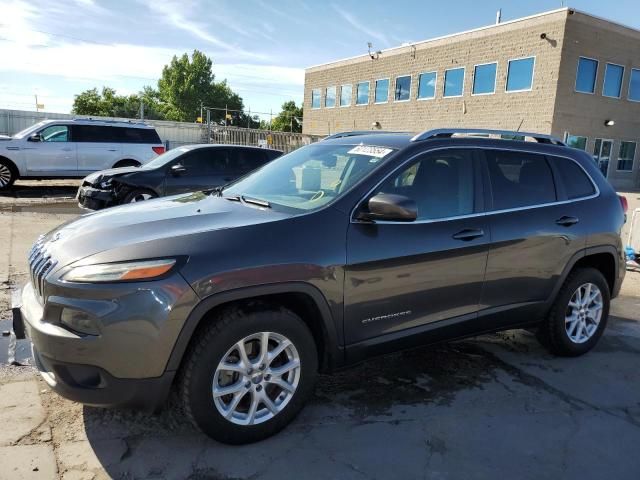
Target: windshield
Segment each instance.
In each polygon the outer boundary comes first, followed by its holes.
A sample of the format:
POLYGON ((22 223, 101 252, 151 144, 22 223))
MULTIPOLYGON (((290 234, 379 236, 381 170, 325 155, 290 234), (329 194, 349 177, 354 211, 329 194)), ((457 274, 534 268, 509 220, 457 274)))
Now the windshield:
POLYGON ((43 121, 38 123, 37 123, 13 135, 13 138, 17 139, 21 139, 27 136, 31 133, 37 130, 41 127, 48 123, 49 122, 43 121))
POLYGON ((191 150, 191 148, 185 147, 180 147, 178 148, 172 149, 158 156, 151 161, 145 164, 140 168, 149 169, 154 169, 166 165, 174 159, 191 150))
POLYGON ((241 179, 224 190, 224 196, 241 196, 245 198, 267 202, 271 205, 306 211, 317 209, 331 202, 345 193, 356 183, 380 164, 384 158, 388 157, 394 150, 390 148, 365 145, 337 145, 318 143, 296 150, 269 163, 257 171, 241 179))

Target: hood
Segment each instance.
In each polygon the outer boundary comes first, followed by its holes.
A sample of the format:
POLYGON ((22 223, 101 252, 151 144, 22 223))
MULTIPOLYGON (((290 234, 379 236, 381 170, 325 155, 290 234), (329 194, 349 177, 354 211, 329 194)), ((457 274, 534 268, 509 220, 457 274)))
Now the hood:
MULTIPOLYGON (((291 215, 267 209, 258 208, 222 198, 210 196, 200 192, 190 194, 167 197, 112 208, 85 215, 60 226, 42 238, 45 248, 57 263, 58 267, 63 267, 81 259, 98 253, 125 247, 140 247, 139 251, 144 252, 138 258, 166 255, 188 255, 189 236, 209 233, 219 230, 281 220, 291 215), (162 240, 167 240, 178 252, 157 251, 162 240)), ((118 258, 118 260, 128 260, 131 258, 118 258)))
POLYGON ((12 140, 12 137, 10 136, 4 135, 0 135, 0 141, 3 141, 12 140))
POLYGON ((88 182, 92 185, 97 184, 109 178, 120 176, 127 174, 141 171, 141 167, 119 167, 121 168, 116 168, 99 171, 89 175, 82 182, 88 182))

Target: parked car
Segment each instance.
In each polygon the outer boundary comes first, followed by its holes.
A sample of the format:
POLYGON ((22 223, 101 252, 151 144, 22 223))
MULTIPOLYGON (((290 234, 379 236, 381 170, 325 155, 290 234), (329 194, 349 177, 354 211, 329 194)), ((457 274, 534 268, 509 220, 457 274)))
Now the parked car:
POLYGON ((133 203, 158 197, 209 189, 226 184, 282 155, 281 151, 247 146, 202 144, 180 147, 167 152, 140 168, 135 167, 111 169, 94 173, 86 177, 78 191, 77 198, 81 207, 95 210, 120 204, 133 203))
POLYGON ((84 119, 74 120, 48 120, 40 122, 10 137, 0 135, 0 190, 7 189, 19 178, 41 179, 46 178, 81 178, 94 171, 112 168, 139 166, 145 164, 166 150, 153 126, 142 123, 108 121, 84 119))
MULTIPOLYGON (((211 194, 193 193, 90 214, 55 229, 37 241, 30 254, 31 281, 23 288, 20 312, 33 346, 34 361, 51 388, 66 398, 92 405, 158 408, 174 387, 189 419, 212 438, 231 444, 258 441, 281 430, 295 417, 313 391, 316 375, 387 352, 504 329, 535 328, 542 344, 556 355, 583 355, 595 346, 607 324, 610 300, 618 294, 625 271, 620 235, 624 214, 623 203, 587 154, 545 135, 518 133, 524 140, 473 137, 466 130, 434 130, 417 135, 395 134, 346 137, 315 143, 278 158, 257 171, 211 194)), ((486 136, 495 131, 472 131, 486 136)))

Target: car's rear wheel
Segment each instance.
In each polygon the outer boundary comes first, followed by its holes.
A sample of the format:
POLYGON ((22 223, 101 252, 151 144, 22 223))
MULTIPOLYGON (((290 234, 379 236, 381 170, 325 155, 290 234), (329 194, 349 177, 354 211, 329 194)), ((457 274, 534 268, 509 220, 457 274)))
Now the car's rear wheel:
POLYGON ((311 332, 299 317, 287 309, 270 307, 227 310, 220 318, 200 331, 184 362, 179 384, 179 392, 184 409, 195 425, 215 440, 231 444, 243 444, 258 441, 277 433, 293 420, 313 391, 318 366, 317 351, 311 332))
POLYGON ((553 353, 562 356, 576 356, 584 354, 594 347, 605 329, 608 318, 610 299, 610 293, 608 283, 600 271, 592 268, 583 268, 572 272, 565 282, 558 294, 549 315, 537 331, 538 338, 545 347, 553 353))
POLYGON ((9 163, 3 160, 0 160, 0 191, 10 188, 13 184, 17 178, 17 174, 13 166, 9 163))
POLYGON ((149 190, 143 189, 135 189, 128 193, 125 197, 122 203, 126 204, 129 203, 135 203, 152 199, 158 197, 155 193, 149 190))

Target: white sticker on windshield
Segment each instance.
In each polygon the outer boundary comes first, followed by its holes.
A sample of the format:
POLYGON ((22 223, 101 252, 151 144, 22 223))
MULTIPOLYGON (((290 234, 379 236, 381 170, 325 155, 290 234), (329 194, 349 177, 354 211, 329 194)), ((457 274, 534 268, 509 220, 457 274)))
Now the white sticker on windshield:
POLYGON ((365 155, 374 157, 378 158, 382 158, 392 152, 392 149, 388 148, 374 146, 364 145, 359 145, 347 152, 350 154, 365 155))

